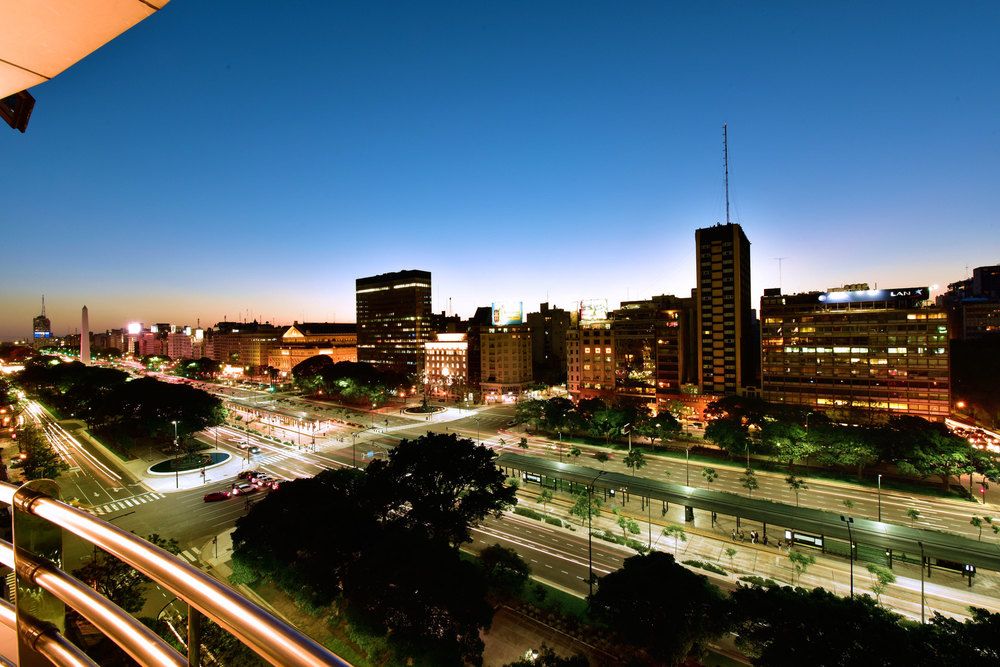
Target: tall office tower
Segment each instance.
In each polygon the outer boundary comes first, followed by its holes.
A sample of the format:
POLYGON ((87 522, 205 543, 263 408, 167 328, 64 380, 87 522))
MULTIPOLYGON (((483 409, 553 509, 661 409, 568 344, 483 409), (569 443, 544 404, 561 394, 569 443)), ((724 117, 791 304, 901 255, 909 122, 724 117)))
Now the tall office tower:
POLYGON ((33 317, 33 337, 36 341, 44 339, 48 339, 52 337, 50 319, 46 316, 45 307, 44 294, 42 300, 42 307, 40 315, 33 317))
POLYGON ((946 309, 930 305, 928 287, 869 289, 865 283, 827 291, 785 295, 778 289, 765 289, 761 307, 763 363, 763 398, 771 402, 792 405, 826 413, 836 420, 859 423, 883 420, 892 415, 912 415, 939 421, 948 417, 950 400, 949 337, 946 309))
POLYGON ((91 363, 90 344, 89 316, 88 309, 85 305, 82 308, 81 318, 80 341, 80 361, 84 364, 88 365, 91 363))
POLYGON ((356 279, 357 361, 370 363, 380 368, 394 370, 408 375, 419 374, 422 370, 425 343, 433 338, 431 323, 431 272, 418 270, 406 270, 356 279))
POLYGON ((741 393, 743 389, 754 384, 757 353, 753 348, 750 278, 750 242, 739 224, 731 223, 696 230, 698 353, 699 383, 702 393, 723 395, 741 393))

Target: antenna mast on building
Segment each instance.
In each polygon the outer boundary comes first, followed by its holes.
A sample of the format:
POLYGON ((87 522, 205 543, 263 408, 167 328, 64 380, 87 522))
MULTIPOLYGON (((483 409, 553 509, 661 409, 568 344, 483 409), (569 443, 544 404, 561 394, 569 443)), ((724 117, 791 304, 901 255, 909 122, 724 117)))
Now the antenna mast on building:
POLYGON ((787 257, 777 257, 772 259, 774 259, 778 262, 779 282, 779 289, 783 288, 782 281, 782 263, 784 259, 787 259, 787 257))
POLYGON ((730 224, 730 211, 729 188, 728 152, 728 147, 727 124, 724 122, 723 129, 724 159, 724 175, 725 193, 726 215, 726 225, 730 224))

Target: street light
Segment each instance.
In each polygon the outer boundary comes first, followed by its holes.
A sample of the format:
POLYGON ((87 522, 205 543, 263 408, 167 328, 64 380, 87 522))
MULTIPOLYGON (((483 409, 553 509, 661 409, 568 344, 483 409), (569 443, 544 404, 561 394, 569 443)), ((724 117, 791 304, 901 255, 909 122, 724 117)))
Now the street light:
POLYGON ((882 520, 881 505, 881 482, 882 474, 877 474, 877 487, 878 509, 878 521, 881 522, 882 520))
POLYGON ((626 423, 622 428, 622 433, 627 434, 628 438, 628 451, 630 454, 632 449, 631 428, 631 423, 626 423))
POLYGON ((481 417, 477 417, 473 419, 476 422, 477 426, 477 444, 481 445, 480 427, 481 423, 481 417))
POLYGON ((921 579, 921 623, 924 624, 925 620, 925 608, 924 585, 924 569, 925 563, 924 546, 921 540, 917 542, 921 553, 921 561, 920 565, 921 579))
POLYGON ((179 488, 179 466, 177 456, 179 453, 179 441, 177 427, 179 421, 173 420, 172 423, 174 427, 174 437, 175 459, 174 465, 175 469, 175 488, 179 488))
POLYGON ((596 481, 608 471, 602 471, 596 475, 588 486, 588 578, 589 594, 591 598, 593 594, 593 584, 594 578, 593 573, 592 542, 592 525, 593 503, 593 492, 596 481))
POLYGON ((689 464, 689 459, 690 445, 685 448, 686 477, 686 485, 690 487, 689 464))
POLYGON ((854 579, 853 575, 854 547, 851 527, 854 522, 853 517, 846 517, 842 514, 839 519, 847 525, 849 537, 849 551, 850 573, 850 596, 853 600, 854 579))

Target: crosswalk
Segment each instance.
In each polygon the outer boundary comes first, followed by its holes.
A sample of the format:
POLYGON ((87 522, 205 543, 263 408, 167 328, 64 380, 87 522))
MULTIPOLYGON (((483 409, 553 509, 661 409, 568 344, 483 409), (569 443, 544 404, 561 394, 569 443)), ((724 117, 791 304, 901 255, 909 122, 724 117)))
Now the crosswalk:
POLYGON ((155 501, 166 497, 162 494, 153 492, 148 492, 125 499, 107 503, 90 509, 94 514, 99 515, 122 511, 143 504, 155 501))
POLYGON ((196 547, 191 547, 190 549, 186 549, 181 551, 180 555, 186 560, 193 564, 197 564, 200 553, 200 549, 196 547))

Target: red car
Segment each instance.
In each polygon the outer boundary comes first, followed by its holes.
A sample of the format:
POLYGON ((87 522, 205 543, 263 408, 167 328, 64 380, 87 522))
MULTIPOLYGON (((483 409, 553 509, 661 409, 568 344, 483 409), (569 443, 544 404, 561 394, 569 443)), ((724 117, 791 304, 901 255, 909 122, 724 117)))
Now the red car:
POLYGON ((232 497, 231 493, 227 491, 218 491, 209 493, 204 496, 204 502, 211 502, 220 501, 228 499, 232 497))

